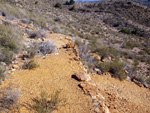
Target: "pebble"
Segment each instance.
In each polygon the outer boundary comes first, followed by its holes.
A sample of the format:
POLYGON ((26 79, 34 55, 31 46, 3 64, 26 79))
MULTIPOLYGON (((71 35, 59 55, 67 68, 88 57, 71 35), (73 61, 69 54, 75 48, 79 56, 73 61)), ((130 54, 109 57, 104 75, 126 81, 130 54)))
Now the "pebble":
POLYGON ((97 107, 93 110, 97 113, 101 112, 99 111, 101 110, 97 107))
POLYGON ((59 53, 55 53, 55 55, 59 55, 59 53))

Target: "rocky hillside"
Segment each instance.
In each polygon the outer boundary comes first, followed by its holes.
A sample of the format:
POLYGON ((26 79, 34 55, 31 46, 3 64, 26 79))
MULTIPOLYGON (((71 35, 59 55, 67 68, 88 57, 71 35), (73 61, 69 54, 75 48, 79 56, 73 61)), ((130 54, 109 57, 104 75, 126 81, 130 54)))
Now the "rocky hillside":
MULTIPOLYGON (((48 40, 55 43, 57 50, 51 54, 45 56, 41 55, 37 55, 34 59, 39 66, 36 69, 28 70, 21 69, 22 62, 27 62, 29 59, 22 59, 18 56, 9 71, 9 78, 4 81, 0 87, 2 92, 4 93, 1 97, 1 101, 1 102, 5 102, 0 104, 0 110, 3 110, 7 112, 14 112, 12 113, 18 112, 25 113, 35 112, 35 111, 40 113, 40 111, 45 112, 43 109, 44 107, 48 112, 52 112, 50 111, 61 113, 59 112, 71 113, 69 112, 78 113, 87 113, 94 112, 99 113, 103 112, 107 113, 126 112, 124 113, 137 112, 142 112, 146 113, 150 112, 149 107, 150 96, 149 90, 138 86, 133 83, 126 81, 122 81, 109 77, 105 75, 97 75, 87 74, 87 70, 83 64, 79 59, 78 51, 77 47, 72 42, 72 38, 61 34, 48 34, 44 39, 45 43, 48 40), (50 108, 46 108, 42 105, 38 104, 43 97, 41 92, 45 92, 48 95, 54 94, 58 91, 60 91, 59 100, 56 96, 44 97, 48 103, 52 101, 48 99, 56 98, 57 100, 54 99, 53 101, 56 106, 51 106, 50 108), (2 96, 6 97, 2 99, 2 96), (10 104, 11 100, 13 102, 10 104)), ((36 41, 35 39, 31 41, 36 41)))
POLYGON ((144 5, 146 6, 150 6, 150 1, 148 0, 134 0, 134 1, 144 5))
POLYGON ((150 83, 150 57, 149 18, 150 9, 147 7, 131 1, 120 0, 118 1, 107 1, 95 3, 84 3, 68 2, 61 0, 40 0, 36 1, 30 0, 25 1, 19 0, 0 0, 0 82, 0 112, 10 112, 14 113, 19 112, 32 112, 44 113, 51 112, 85 113, 95 112, 99 113, 103 112, 108 113, 113 113, 120 112, 129 113, 133 112, 149 113, 149 107, 150 97, 149 93, 150 83))

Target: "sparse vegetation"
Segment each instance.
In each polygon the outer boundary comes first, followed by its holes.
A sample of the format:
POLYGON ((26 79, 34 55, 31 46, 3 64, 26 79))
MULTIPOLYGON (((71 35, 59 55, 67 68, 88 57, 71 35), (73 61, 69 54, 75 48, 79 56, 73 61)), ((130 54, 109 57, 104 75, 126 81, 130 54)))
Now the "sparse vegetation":
POLYGON ((35 68, 39 66, 38 65, 34 60, 32 60, 26 63, 21 67, 24 69, 29 69, 30 70, 35 68))
POLYGON ((119 78, 121 80, 122 80, 126 79, 127 75, 125 74, 124 69, 125 65, 119 60, 116 60, 112 62, 108 62, 100 63, 98 67, 104 72, 108 72, 112 73, 112 77, 119 78))
POLYGON ((62 7, 60 3, 56 3, 54 6, 55 8, 59 8, 62 9, 62 7))
POLYGON ((53 112, 53 111, 58 109, 60 107, 65 105, 65 99, 60 98, 60 91, 56 91, 55 93, 50 96, 49 95, 45 92, 41 92, 40 98, 38 99, 34 98, 36 99, 33 99, 34 103, 33 108, 34 109, 39 113, 49 113, 53 112), (50 97, 50 100, 49 98, 50 97))
POLYGON ((37 31, 31 31, 27 34, 29 34, 29 38, 36 39, 41 38, 45 38, 46 36, 45 32, 41 30, 37 31))
POLYGON ((74 0, 70 0, 70 1, 67 0, 65 4, 66 5, 72 5, 76 2, 74 0))
POLYGON ((5 77, 6 66, 1 63, 0 64, 0 83, 2 79, 3 80, 5 77))
MULTIPOLYGON (((101 61, 110 58, 113 60, 116 58, 119 58, 124 61, 129 60, 129 65, 133 65, 137 60, 140 64, 142 62, 143 65, 149 65, 150 61, 149 54, 150 56, 149 47, 149 29, 147 29, 150 24, 149 23, 150 17, 149 8, 144 9, 142 6, 138 5, 133 2, 127 1, 115 1, 94 3, 84 3, 80 5, 74 4, 74 0, 70 0, 64 1, 55 1, 52 3, 47 1, 41 2, 40 0, 30 1, 27 3, 20 1, 17 3, 18 7, 14 7, 15 3, 9 0, 1 0, 4 1, 8 1, 1 4, 0 3, 1 15, 6 17, 6 20, 12 20, 19 19, 19 24, 27 24, 35 27, 42 28, 47 30, 53 33, 60 33, 84 40, 87 43, 84 45, 84 42, 76 41, 76 44, 80 46, 80 56, 82 57, 82 61, 87 65, 87 67, 93 68, 93 66, 97 65, 97 61, 92 57, 91 53, 96 53, 101 59, 101 61), (56 8, 64 8, 60 10, 54 9, 54 4, 56 8), (67 11, 70 9, 76 11, 67 11), (45 5, 49 2, 49 6, 45 5), (86 51, 84 51, 85 46, 86 45, 86 51), (106 24, 102 24, 102 20, 104 23, 106 24), (86 54, 84 56, 82 52, 86 54), (84 18, 81 16, 84 15, 84 18), (44 7, 40 7, 43 5, 44 7), (22 6, 22 8, 18 8, 22 6)), ((4 61, 9 65, 13 59, 14 61, 14 55, 15 57, 14 51, 19 49, 12 44, 6 48, 0 45, 0 53, 3 57, 0 58, 0 61, 4 61)), ((33 58, 37 51, 41 54, 48 54, 52 53, 51 50, 55 52, 55 49, 48 50, 50 46, 47 46, 46 42, 40 42, 36 50, 32 47, 28 46, 26 50, 28 54, 26 58, 33 58)), ((43 33, 39 30, 28 33, 32 39, 44 38, 43 33)), ((133 68, 135 72, 139 69, 136 67, 133 68)), ((10 24, 9 21, 5 21, 4 24, 10 24)), ((56 48, 53 45, 52 48, 56 48)), ((28 31, 26 28, 24 30, 28 31)))
POLYGON ((134 47, 138 47, 142 46, 138 43, 134 41, 130 40, 131 41, 128 41, 124 43, 123 42, 122 48, 131 49, 133 49, 134 47))
POLYGON ((0 24, 0 57, 1 55, 0 60, 0 62, 5 62, 6 64, 10 64, 12 62, 13 58, 13 54, 19 51, 20 49, 21 51, 22 45, 21 46, 22 41, 22 37, 21 30, 19 34, 18 30, 19 31, 15 26, 0 24))
POLYGON ((52 54, 50 53, 55 52, 56 48, 55 44, 49 41, 45 42, 41 42, 39 45, 39 53, 46 55, 47 54, 52 54))
POLYGON ((36 43, 32 43, 32 46, 31 44, 29 48, 26 48, 26 50, 28 54, 28 55, 25 56, 28 58, 34 58, 34 57, 38 52, 38 44, 36 43))
POLYGON ((109 56, 113 57, 117 57, 121 52, 111 47, 104 46, 102 47, 95 47, 93 48, 93 52, 95 52, 101 56, 102 56, 102 60, 103 59, 109 56))
POLYGON ((0 50, 0 54, 1 58, 0 56, 0 62, 5 62, 7 64, 11 64, 14 58, 13 55, 15 54, 13 52, 6 48, 7 49, 2 49, 0 50))
POLYGON ((0 46, 3 46, 1 47, 6 48, 11 51, 15 51, 20 48, 21 44, 20 46, 20 43, 22 39, 21 31, 19 34, 17 27, 16 29, 15 26, 7 25, 0 24, 0 46))
POLYGON ((150 77, 146 79, 146 83, 149 84, 150 84, 150 77))
POLYGON ((122 23, 118 22, 112 26, 116 27, 120 26, 120 24, 122 23))
POLYGON ((124 28, 125 29, 121 29, 120 32, 127 34, 132 34, 132 31, 124 28))
POLYGON ((68 10, 73 11, 75 10, 75 6, 73 6, 68 10))
POLYGON ((14 89, 10 87, 10 88, 5 89, 1 89, 0 92, 1 92, 0 99, 0 112, 8 112, 8 110, 12 110, 14 112, 19 112, 19 105, 18 100, 20 96, 20 92, 19 89, 15 88, 14 89))

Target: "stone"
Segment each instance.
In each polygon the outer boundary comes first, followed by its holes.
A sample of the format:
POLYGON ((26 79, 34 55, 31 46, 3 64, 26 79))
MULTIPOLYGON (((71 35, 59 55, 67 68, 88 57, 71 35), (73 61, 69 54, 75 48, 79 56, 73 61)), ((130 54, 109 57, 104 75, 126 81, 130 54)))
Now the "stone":
POLYGON ((70 40, 66 45, 65 47, 68 48, 73 48, 74 46, 74 44, 72 40, 70 40))
POLYGON ((59 55, 59 53, 55 53, 55 55, 59 55))
POLYGON ((93 110, 95 111, 93 112, 100 113, 100 111, 99 107, 97 107, 93 110))
POLYGON ((11 72, 17 71, 16 70, 16 69, 12 69, 11 72))
POLYGON ((76 61, 80 61, 80 58, 78 57, 74 57, 75 62, 76 61))
POLYGON ((105 106, 105 111, 104 109, 105 113, 110 113, 110 112, 107 106, 105 106))
POLYGON ((96 86, 94 86, 88 83, 89 82, 83 82, 85 83, 81 83, 80 82, 79 87, 83 89, 81 90, 83 90, 85 94, 90 95, 92 97, 98 95, 100 91, 98 87, 96 86))
POLYGON ((92 56, 99 61, 101 61, 101 56, 98 55, 94 53, 93 52, 92 56))
POLYGON ((83 67, 84 72, 86 72, 87 74, 88 70, 89 69, 84 68, 83 67))
POLYGON ((102 62, 111 62, 110 58, 108 57, 109 58, 104 58, 103 57, 102 62))
POLYGON ((100 107, 101 108, 102 107, 101 102, 97 99, 92 99, 93 104, 100 107))
POLYGON ((28 55, 28 52, 27 51, 23 51, 23 55, 28 55))
POLYGON ((112 75, 112 73, 108 72, 106 72, 105 75, 109 77, 113 76, 112 75))
POLYGON ((139 86, 139 87, 143 87, 143 84, 140 82, 134 79, 133 78, 133 82, 139 86))
POLYGON ((91 78, 89 74, 83 72, 79 72, 74 74, 73 73, 72 78, 74 78, 79 81, 87 81, 91 80, 91 78))
POLYGON ((126 79, 126 80, 130 82, 131 82, 131 79, 128 75, 126 79))
POLYGON ((102 72, 100 69, 96 68, 94 69, 99 76, 100 74, 101 76, 102 72))
POLYGON ((97 85, 95 84, 94 80, 90 80, 89 82, 88 80, 88 84, 95 86, 97 85))
POLYGON ((20 66, 16 65, 11 66, 14 68, 12 69, 19 69, 19 67, 20 66))
POLYGON ((105 100, 104 96, 101 96, 103 95, 99 93, 97 96, 97 98, 99 98, 101 100, 105 100))
POLYGON ((0 65, 5 66, 6 66, 6 63, 4 62, 0 62, 0 65))

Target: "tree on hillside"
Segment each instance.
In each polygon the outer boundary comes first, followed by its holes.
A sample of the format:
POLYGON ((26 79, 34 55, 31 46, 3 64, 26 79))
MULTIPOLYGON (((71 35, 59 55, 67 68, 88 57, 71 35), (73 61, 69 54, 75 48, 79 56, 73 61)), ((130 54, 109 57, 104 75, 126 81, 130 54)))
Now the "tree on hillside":
POLYGON ((70 5, 72 5, 76 2, 74 0, 70 0, 70 5))
POLYGON ((53 6, 56 8, 60 8, 61 10, 62 7, 60 3, 57 3, 53 6))
POLYGON ((65 4, 66 5, 72 5, 76 2, 74 0, 70 0, 70 1, 67 0, 65 4))

